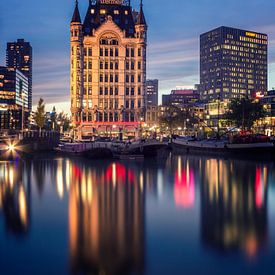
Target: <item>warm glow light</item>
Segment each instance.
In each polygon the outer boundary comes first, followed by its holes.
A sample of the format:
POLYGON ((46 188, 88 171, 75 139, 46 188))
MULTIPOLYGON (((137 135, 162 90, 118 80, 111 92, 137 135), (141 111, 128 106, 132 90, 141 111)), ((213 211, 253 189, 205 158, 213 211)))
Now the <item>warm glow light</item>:
POLYGON ((63 177, 62 162, 63 161, 60 161, 58 162, 57 173, 56 179, 57 181, 57 190, 59 198, 62 199, 64 195, 63 177))
POLYGON ((19 210, 20 218, 25 227, 26 227, 27 223, 27 205, 25 192, 23 186, 20 186, 19 193, 18 202, 19 200, 19 210))

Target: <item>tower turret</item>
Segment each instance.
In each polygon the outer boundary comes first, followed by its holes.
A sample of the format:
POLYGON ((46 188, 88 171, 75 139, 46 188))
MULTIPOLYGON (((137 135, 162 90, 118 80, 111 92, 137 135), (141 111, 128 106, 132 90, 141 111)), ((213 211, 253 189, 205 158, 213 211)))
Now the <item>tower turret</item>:
POLYGON ((77 126, 81 121, 81 114, 83 91, 83 28, 79 11, 78 4, 78 0, 75 0, 75 7, 70 27, 71 33, 71 92, 71 106, 72 120, 73 126, 77 126))
POLYGON ((146 85, 146 58, 147 52, 146 54, 147 44, 147 25, 145 17, 143 10, 143 1, 141 0, 140 3, 140 9, 139 13, 137 17, 135 26, 136 36, 138 40, 139 50, 138 48, 139 53, 138 55, 139 61, 142 65, 141 64, 142 68, 141 73, 142 71, 141 80, 142 85, 141 90, 142 96, 144 100, 142 105, 144 109, 142 116, 144 116, 146 111, 146 104, 147 106, 145 93, 146 85))
POLYGON ((135 27, 137 36, 137 38, 141 38, 139 39, 144 40, 145 45, 147 41, 147 25, 145 17, 143 10, 143 1, 141 0, 140 5, 140 10, 137 19, 135 27))

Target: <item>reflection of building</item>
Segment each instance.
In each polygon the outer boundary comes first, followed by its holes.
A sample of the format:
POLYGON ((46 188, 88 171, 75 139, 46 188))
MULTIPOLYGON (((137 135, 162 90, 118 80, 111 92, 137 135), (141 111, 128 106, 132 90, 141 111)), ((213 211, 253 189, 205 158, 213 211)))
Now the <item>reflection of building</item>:
POLYGON ((24 115, 24 121, 26 125, 27 114, 29 113, 28 104, 28 81, 27 77, 22 74, 19 70, 15 70, 4 67, 0 67, 0 130, 22 130, 22 119, 24 115))
POLYGON ((206 179, 202 182, 201 191, 201 210, 202 238, 204 243, 213 247, 224 251, 239 250, 243 250, 248 257, 255 257, 258 251, 266 244, 267 232, 267 167, 256 167, 252 164, 245 162, 228 162, 224 160, 208 159, 201 166, 206 168, 202 170, 202 179, 206 179), (255 171, 254 175, 245 173, 245 171, 255 171))
POLYGON ((147 26, 143 10, 142 3, 139 12, 133 11, 130 2, 121 0, 111 1, 96 0, 94 1, 89 1, 89 7, 84 21, 82 24, 77 1, 73 17, 71 23, 71 108, 73 125, 78 127, 85 135, 91 135, 96 131, 105 132, 107 128, 112 130, 113 125, 124 128, 129 131, 133 132, 139 127, 144 116, 145 98, 146 66, 147 26))
POLYGON ((158 106, 158 80, 156 79, 152 80, 147 80, 146 83, 146 107, 151 106, 158 106))
POLYGON ((100 173, 96 169, 92 170, 86 171, 75 165, 71 168, 71 176, 74 180, 70 183, 69 206, 69 228, 71 267, 73 273, 112 274, 137 274, 142 273, 144 262, 144 229, 145 215, 143 187, 143 175, 136 175, 128 168, 120 164, 113 163, 107 168, 105 172, 100 173))
POLYGON ((24 41, 24 39, 19 39, 15 42, 11 42, 7 44, 6 57, 6 66, 9 68, 19 70, 27 77, 28 81, 28 98, 27 96, 28 103, 28 107, 27 107, 31 112, 32 108, 32 48, 29 42, 24 41))
POLYGON ((20 171, 22 171, 21 169, 17 169, 16 165, 8 163, 0 164, 0 213, 2 212, 5 219, 7 231, 11 233, 17 235, 22 235, 28 232, 30 221, 30 187, 23 182, 23 177, 20 171))

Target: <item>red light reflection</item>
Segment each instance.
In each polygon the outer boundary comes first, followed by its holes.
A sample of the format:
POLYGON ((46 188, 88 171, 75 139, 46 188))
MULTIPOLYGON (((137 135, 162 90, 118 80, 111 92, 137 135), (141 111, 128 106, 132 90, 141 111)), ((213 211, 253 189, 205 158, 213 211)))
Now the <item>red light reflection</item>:
POLYGON ((187 169, 186 171, 184 170, 177 171, 175 177, 174 195, 175 203, 177 206, 185 208, 190 208, 194 206, 195 198, 195 191, 194 174, 192 170, 187 169))
POLYGON ((259 210, 263 205, 263 182, 261 174, 261 172, 260 168, 257 168, 256 170, 255 187, 255 193, 256 195, 255 200, 256 206, 259 210))
POLYGON ((115 181, 125 183, 128 176, 128 182, 132 183, 134 180, 134 175, 132 171, 125 168, 125 166, 119 163, 113 163, 107 168, 106 173, 106 179, 109 181, 115 181))

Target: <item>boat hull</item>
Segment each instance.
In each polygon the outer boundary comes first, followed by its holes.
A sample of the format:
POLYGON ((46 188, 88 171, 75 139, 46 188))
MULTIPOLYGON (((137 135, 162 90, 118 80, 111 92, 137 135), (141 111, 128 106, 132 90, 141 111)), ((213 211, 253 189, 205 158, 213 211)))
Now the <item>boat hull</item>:
POLYGON ((267 143, 235 144, 217 143, 209 144, 201 142, 189 142, 173 141, 172 143, 173 153, 186 153, 199 154, 222 155, 228 155, 251 156, 268 156, 275 157, 275 148, 273 143, 267 143))

